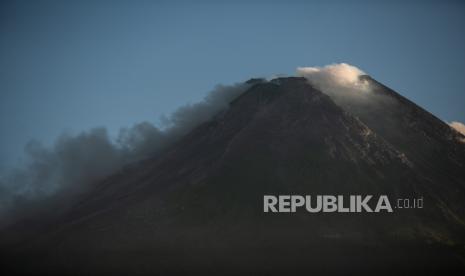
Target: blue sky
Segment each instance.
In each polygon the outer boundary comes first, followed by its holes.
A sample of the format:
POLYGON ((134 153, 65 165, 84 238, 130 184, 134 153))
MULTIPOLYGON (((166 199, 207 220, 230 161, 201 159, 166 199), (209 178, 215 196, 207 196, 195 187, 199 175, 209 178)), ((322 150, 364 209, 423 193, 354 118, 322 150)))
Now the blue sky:
POLYGON ((0 5, 0 167, 12 162, 20 156, 25 143, 34 138, 49 145, 63 131, 75 133, 97 126, 105 126, 113 135, 122 127, 146 120, 156 123, 160 115, 169 113, 181 105, 199 100, 218 83, 227 84, 246 80, 252 77, 265 77, 280 73, 293 74, 297 66, 321 66, 333 63, 345 62, 356 66, 446 121, 465 121, 465 2, 455 1, 296 1, 207 1, 194 3, 170 1, 87 1, 83 2, 59 1, 3 1, 0 5))

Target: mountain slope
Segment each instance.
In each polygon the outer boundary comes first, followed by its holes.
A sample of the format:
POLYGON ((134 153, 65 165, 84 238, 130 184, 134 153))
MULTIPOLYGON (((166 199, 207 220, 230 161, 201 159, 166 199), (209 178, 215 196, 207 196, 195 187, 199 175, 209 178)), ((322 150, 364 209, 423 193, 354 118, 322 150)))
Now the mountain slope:
POLYGON ((458 223, 464 224, 463 218, 465 213, 463 198, 465 191, 465 143, 462 142, 463 136, 448 125, 414 103, 368 76, 360 77, 370 83, 371 93, 367 95, 365 100, 360 101, 355 97, 347 97, 342 99, 338 97, 332 97, 340 106, 361 120, 371 129, 404 154, 414 164, 415 170, 421 174, 435 198, 435 202, 441 205, 444 213, 448 213, 451 219, 457 219, 458 223))
POLYGON ((198 271, 273 272, 296 270, 335 269, 361 271, 394 265, 408 265, 406 269, 455 267, 461 265, 456 249, 464 245, 463 204, 459 200, 464 197, 463 183, 464 147, 451 137, 457 134, 445 128, 444 124, 394 92, 378 84, 377 94, 383 94, 384 98, 375 104, 367 105, 355 102, 334 100, 313 87, 303 78, 280 78, 269 81, 253 80, 253 86, 231 103, 229 108, 195 129, 158 157, 139 162, 98 184, 94 190, 83 196, 69 212, 50 224, 50 229, 39 233, 30 241, 19 246, 19 256, 25 252, 38 252, 33 258, 41 269, 105 272, 137 271, 141 273, 198 271), (397 210, 392 213, 318 213, 275 214, 263 212, 263 198, 265 194, 334 195, 387 195, 393 198, 424 198, 425 208, 397 210), (405 264, 405 256, 417 261, 405 264), (436 157, 439 151, 446 152, 446 156, 436 157), (431 147, 433 153, 424 152, 431 147))

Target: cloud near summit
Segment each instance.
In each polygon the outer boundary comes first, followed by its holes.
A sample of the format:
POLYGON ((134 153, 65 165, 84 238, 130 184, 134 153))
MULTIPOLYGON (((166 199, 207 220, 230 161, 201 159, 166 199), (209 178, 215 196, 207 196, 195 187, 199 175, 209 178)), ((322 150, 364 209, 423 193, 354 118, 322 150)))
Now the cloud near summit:
POLYGON ((112 139, 108 134, 105 127, 99 127, 74 135, 64 134, 59 136, 51 147, 43 146, 40 142, 33 140, 25 146, 25 157, 27 161, 24 165, 6 170, 0 172, 0 228, 23 216, 28 216, 32 212, 49 208, 48 201, 54 200, 67 203, 69 197, 81 194, 91 188, 93 184, 116 172, 125 165, 153 156, 180 138, 198 125, 210 119, 219 112, 227 108, 230 101, 248 89, 249 84, 239 83, 232 85, 219 85, 209 92, 202 101, 182 106, 169 115, 162 117, 162 128, 148 122, 141 122, 129 127, 122 128, 117 137, 112 139))
MULTIPOLYGON (((451 127, 460 133, 465 136, 465 124, 455 121, 453 121, 449 123, 450 128, 451 127)), ((463 138, 459 140, 465 143, 465 138, 463 138)))
POLYGON ((322 67, 297 67, 297 74, 307 77, 326 75, 326 77, 332 78, 337 81, 344 84, 344 83, 349 84, 354 83, 358 81, 358 77, 365 74, 363 71, 356 67, 345 63, 338 64, 333 64, 322 67))
POLYGON ((329 94, 334 94, 342 92, 367 92, 369 89, 369 83, 365 80, 360 79, 360 76, 367 74, 355 66, 344 63, 339 64, 333 64, 322 67, 298 67, 296 70, 296 75, 306 78, 313 85, 322 90, 322 92, 329 94))

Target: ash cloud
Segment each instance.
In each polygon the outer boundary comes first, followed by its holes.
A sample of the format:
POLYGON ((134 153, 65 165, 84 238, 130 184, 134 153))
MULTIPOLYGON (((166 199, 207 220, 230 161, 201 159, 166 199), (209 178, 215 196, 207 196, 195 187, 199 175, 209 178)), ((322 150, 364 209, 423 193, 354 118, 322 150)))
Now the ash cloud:
POLYGON ((162 120, 163 124, 167 127, 166 133, 173 136, 183 135, 199 124, 208 120, 214 115, 222 110, 226 109, 231 101, 245 91, 251 85, 246 83, 242 83, 231 86, 218 85, 203 99, 205 100, 192 104, 188 104, 179 108, 168 117, 163 117, 162 120))
POLYGON ((65 201, 86 191, 96 182, 115 172, 126 164, 155 155, 200 124, 210 119, 217 113, 227 108, 230 101, 245 91, 250 86, 242 83, 229 86, 219 85, 209 92, 203 100, 197 103, 182 106, 171 114, 162 118, 162 125, 159 127, 149 122, 141 122, 130 127, 120 129, 117 139, 111 139, 104 127, 96 128, 74 135, 64 134, 57 138, 52 147, 46 147, 37 141, 31 141, 25 147, 26 165, 0 173, 0 228, 20 219, 29 216, 33 213, 44 211, 43 209, 66 205, 65 201))

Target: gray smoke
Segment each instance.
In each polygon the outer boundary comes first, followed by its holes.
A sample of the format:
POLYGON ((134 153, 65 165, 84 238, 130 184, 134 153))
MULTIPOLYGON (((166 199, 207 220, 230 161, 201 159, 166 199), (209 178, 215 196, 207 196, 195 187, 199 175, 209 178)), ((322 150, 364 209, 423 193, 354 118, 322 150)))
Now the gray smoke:
POLYGON ((74 136, 65 134, 58 137, 52 147, 46 147, 35 141, 29 142, 25 147, 25 152, 27 159, 27 165, 0 173, 0 226, 4 226, 22 217, 29 215, 32 208, 38 212, 40 208, 51 208, 59 202, 82 193, 91 187, 94 183, 115 172, 126 164, 155 155, 175 141, 200 124, 212 118, 215 114, 228 107, 229 102, 245 91, 250 86, 246 84, 236 84, 229 86, 219 85, 209 92, 203 100, 197 103, 182 106, 170 115, 162 118, 162 126, 158 127, 148 122, 142 122, 128 128, 122 128, 115 140, 110 138, 105 128, 97 128, 86 131, 74 136))

